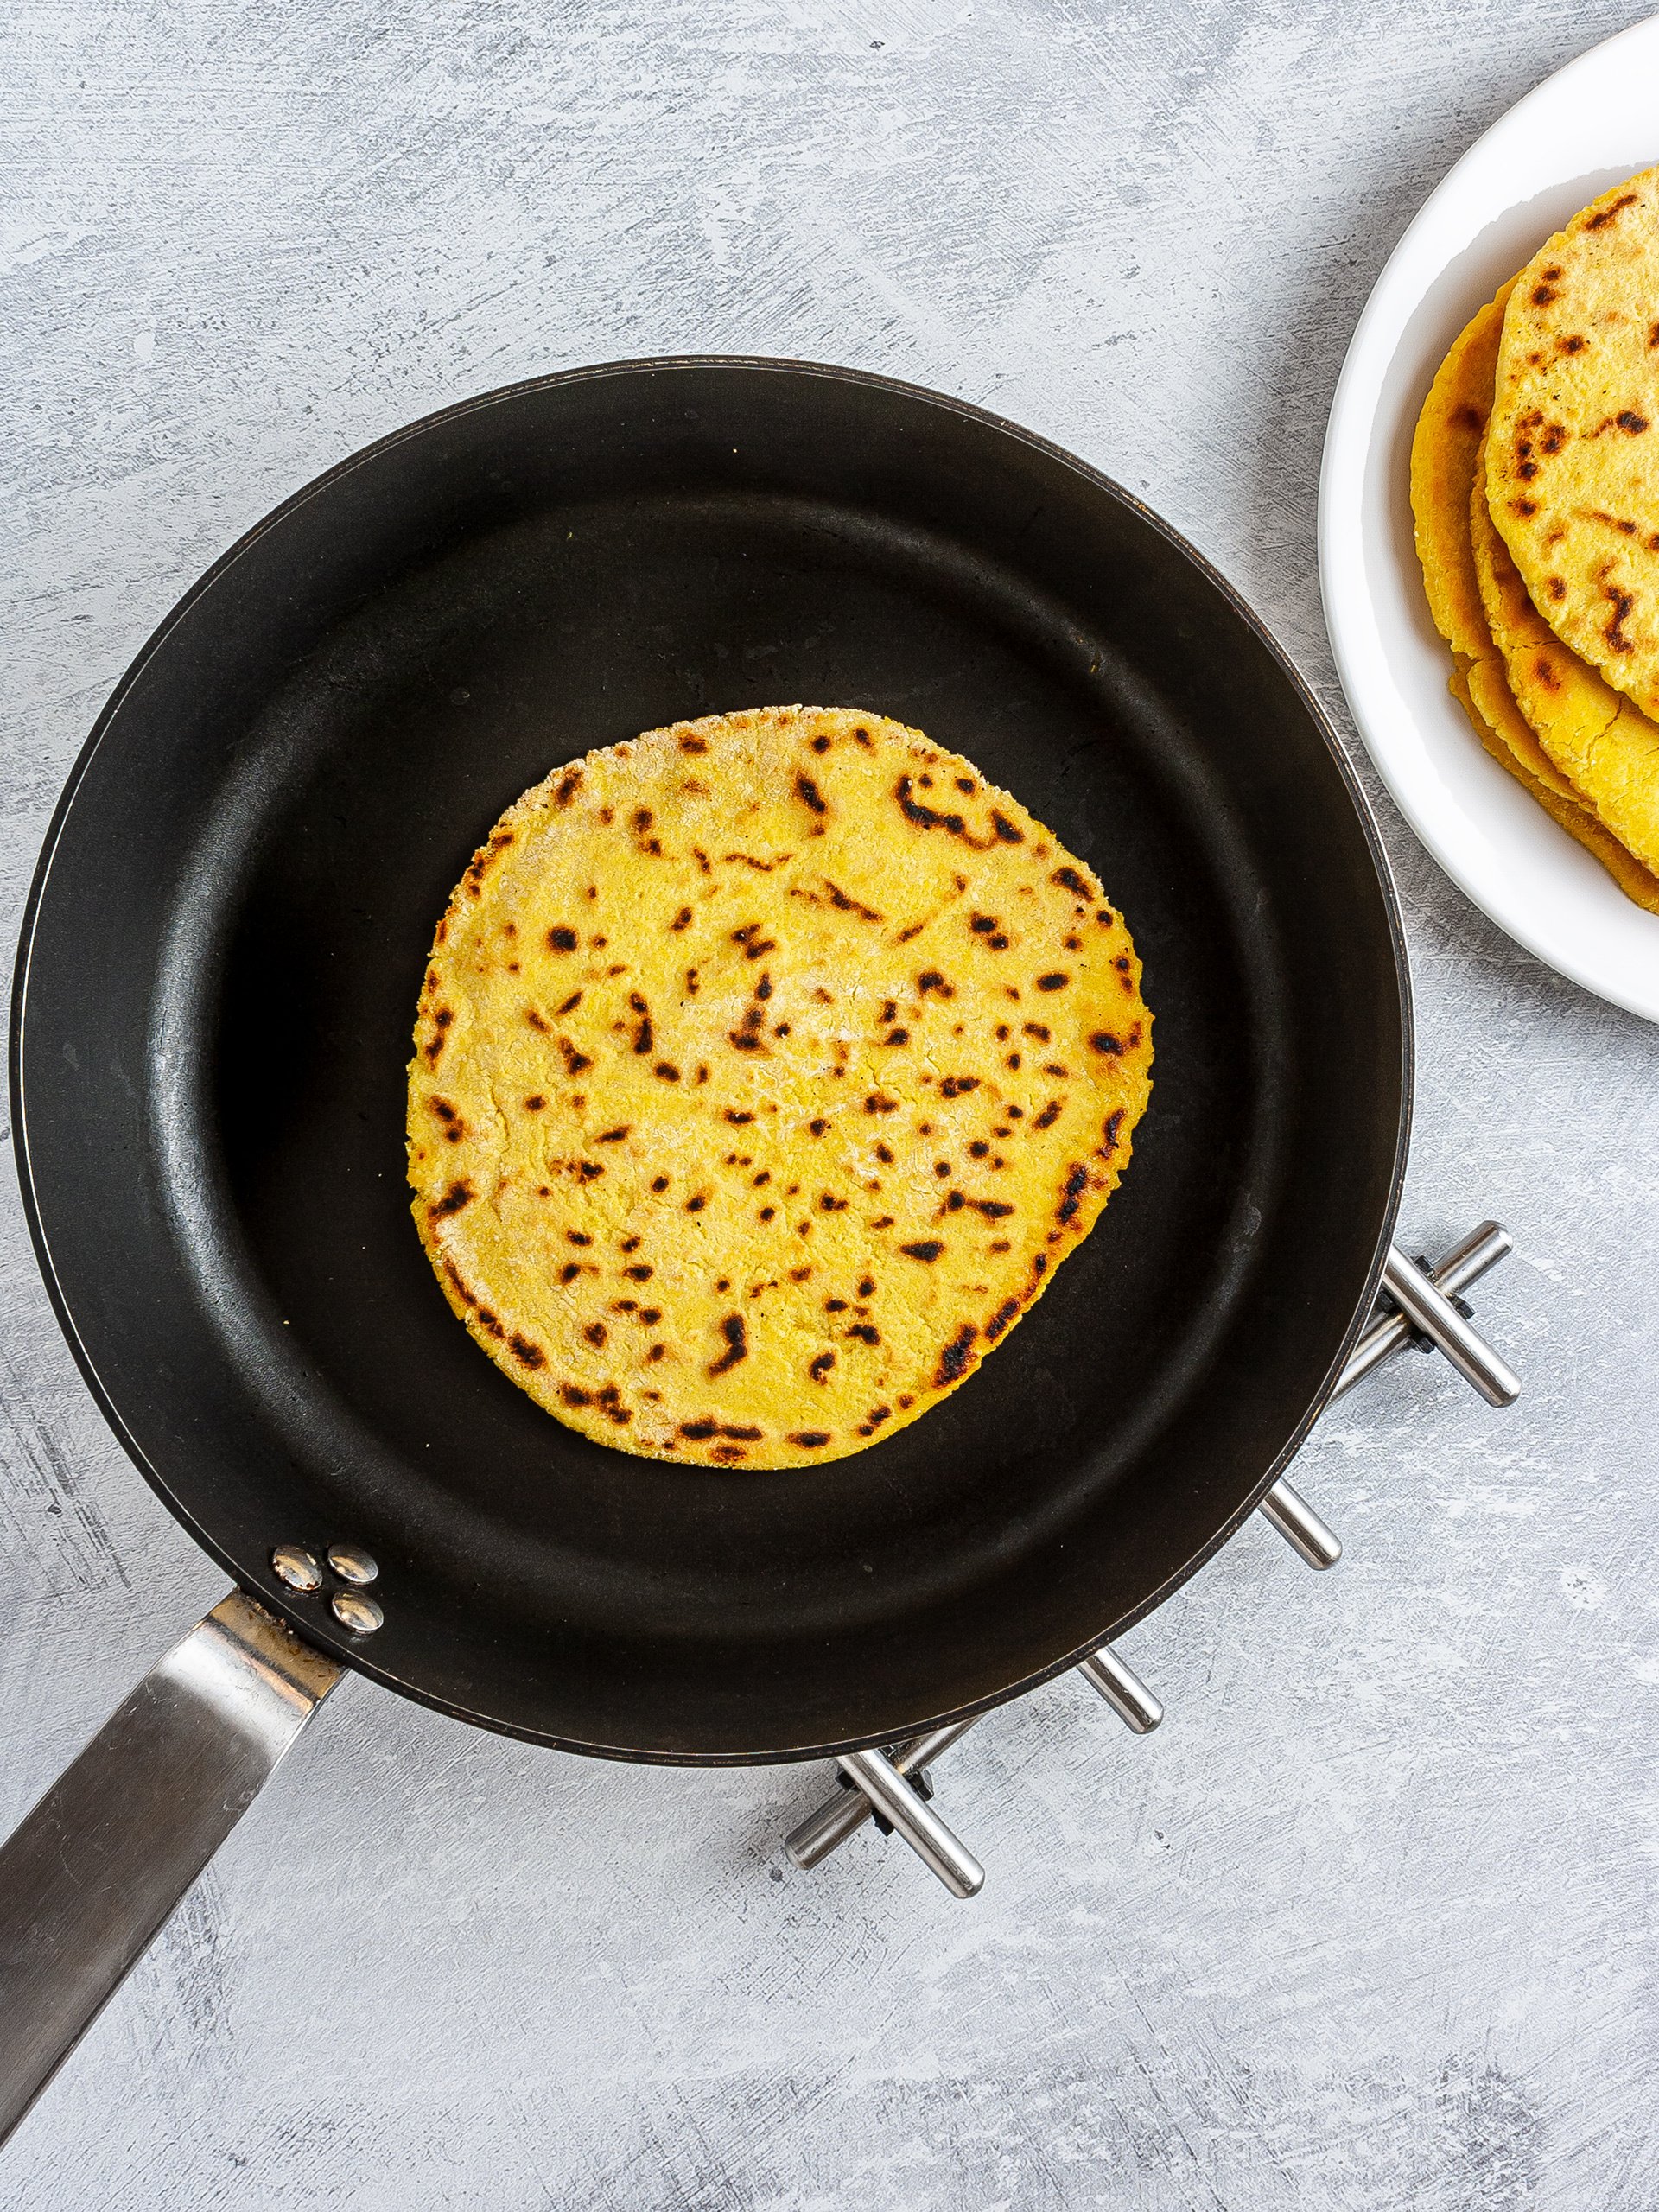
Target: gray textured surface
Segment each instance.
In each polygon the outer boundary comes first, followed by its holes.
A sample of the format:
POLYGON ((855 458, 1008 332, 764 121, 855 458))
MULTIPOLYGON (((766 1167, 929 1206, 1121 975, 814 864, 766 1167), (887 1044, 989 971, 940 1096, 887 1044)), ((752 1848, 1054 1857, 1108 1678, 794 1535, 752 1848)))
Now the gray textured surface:
MULTIPOLYGON (((785 1869, 777 1839, 819 1791, 823 1772, 660 1773, 565 1761, 464 1730, 350 1681, 0 2162, 0 2202, 42 2212, 194 2207, 636 2206, 925 2212, 997 2207, 1650 2208, 1659 2198, 1654 1960, 1659 1715, 1653 1381, 1659 1344, 1659 1034, 1564 985, 1496 935, 1382 806, 1414 940, 1422 1077, 1406 1229, 1429 1243, 1496 1212, 1521 1243, 1479 1304, 1528 1382, 1515 1412, 1491 1413, 1434 1361, 1396 1363, 1325 1421, 1297 1475, 1349 1541, 1341 1569, 1315 1580, 1258 1523, 1127 1643, 1171 1716, 1135 1744, 1080 1686, 1059 1685, 986 1724, 942 1771, 946 1805, 992 1871, 967 1907, 868 1834, 816 1878, 785 1869)), ((1600 0, 1365 4, 764 0, 50 6, 19 0, 0 33, 4 706, 0 914, 10 936, 55 791, 109 686, 177 594, 244 526, 337 457, 451 397, 566 363, 687 347, 846 359, 988 403, 1140 488, 1245 589, 1342 719, 1318 611, 1313 512, 1323 421, 1349 329, 1395 238, 1446 165, 1533 82, 1638 11, 1600 0)), ((9 1826, 142 1670, 223 1586, 116 1452, 59 1341, 6 1176, 0 1186, 1 1825, 9 1826)))

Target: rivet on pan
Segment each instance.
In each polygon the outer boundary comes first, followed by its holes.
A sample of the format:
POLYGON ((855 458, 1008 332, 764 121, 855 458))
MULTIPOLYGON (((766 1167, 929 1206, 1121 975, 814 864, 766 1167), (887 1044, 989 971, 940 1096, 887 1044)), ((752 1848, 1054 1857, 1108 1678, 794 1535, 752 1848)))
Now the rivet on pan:
POLYGON ((297 1591, 310 1592, 320 1589, 322 1577, 315 1559, 303 1548, 289 1544, 275 1547, 270 1557, 272 1571, 285 1585, 297 1591))
POLYGON ((384 1623, 384 1611, 378 1602, 354 1591, 338 1592, 331 1598, 331 1608, 337 1620, 354 1634, 365 1635, 377 1630, 384 1623))
POLYGON ((366 1586, 377 1579, 379 1571, 377 1560, 361 1547, 339 1544, 330 1547, 327 1554, 329 1566, 340 1579, 354 1586, 366 1586))

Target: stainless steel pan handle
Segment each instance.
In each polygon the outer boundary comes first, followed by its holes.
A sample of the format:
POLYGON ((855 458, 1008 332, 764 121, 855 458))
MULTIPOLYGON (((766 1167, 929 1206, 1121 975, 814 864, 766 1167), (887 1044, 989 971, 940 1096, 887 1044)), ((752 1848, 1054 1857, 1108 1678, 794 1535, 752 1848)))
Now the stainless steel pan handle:
POLYGON ((0 1849, 0 2142, 15 2128, 172 1912, 343 1671, 243 1592, 232 1592, 143 1679, 0 1849))

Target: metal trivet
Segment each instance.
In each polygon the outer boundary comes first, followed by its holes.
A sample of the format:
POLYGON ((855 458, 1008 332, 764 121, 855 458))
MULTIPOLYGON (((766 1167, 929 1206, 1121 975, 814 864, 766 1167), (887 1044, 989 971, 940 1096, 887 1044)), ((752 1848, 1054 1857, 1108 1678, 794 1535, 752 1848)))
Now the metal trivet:
MULTIPOLYGON (((1513 1404, 1522 1387, 1516 1374, 1473 1329, 1461 1293, 1514 1248, 1503 1227, 1489 1220, 1433 1262, 1411 1259, 1391 1243, 1386 1256, 1377 1308, 1330 1395, 1338 1399, 1406 1344, 1442 1351, 1461 1375, 1495 1407, 1513 1404)), ((899 1834, 957 1897, 970 1897, 983 1885, 984 1869, 932 1809, 931 1764, 985 1717, 975 1716, 882 1750, 870 1749, 837 1756, 839 1785, 834 1796, 788 1834, 785 1851, 796 1867, 810 1870, 872 1818, 883 1834, 899 1834)), ((1075 1668, 1132 1732, 1143 1736, 1157 1726, 1164 1713, 1160 1700, 1107 1643, 1075 1668)), ((1257 1509, 1310 1567, 1323 1571, 1340 1559, 1342 1544, 1320 1516, 1282 1478, 1268 1491, 1257 1509)))

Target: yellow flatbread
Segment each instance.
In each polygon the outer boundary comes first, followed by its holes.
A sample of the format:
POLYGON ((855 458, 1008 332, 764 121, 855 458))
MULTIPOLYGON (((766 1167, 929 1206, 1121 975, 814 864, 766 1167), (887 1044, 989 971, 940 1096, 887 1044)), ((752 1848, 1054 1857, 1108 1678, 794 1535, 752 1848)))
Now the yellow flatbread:
POLYGON ((777 708, 673 725, 560 768, 506 812, 474 859, 437 931, 421 998, 409 1084, 409 1157, 416 1226, 451 1306, 499 1368, 561 1421, 597 1440, 649 1457, 765 1469, 857 1452, 921 1416, 1004 1339, 1094 1223, 1122 1172, 1150 1090, 1151 1022, 1128 931, 1091 871, 1012 798, 916 730, 848 709, 777 708))
POLYGON ((1511 693, 1550 763, 1646 871, 1659 868, 1659 728, 1561 643, 1535 607, 1491 513, 1478 479, 1471 497, 1470 524, 1475 569, 1491 638, 1502 653, 1511 693))
POLYGON ((1489 658, 1453 674, 1449 687, 1465 709, 1489 753, 1513 775, 1561 828, 1600 862, 1629 899, 1649 912, 1659 915, 1659 879, 1641 866, 1603 826, 1592 812, 1543 784, 1523 766, 1514 739, 1525 727, 1497 661, 1489 658))
POLYGON ((1659 718, 1659 169, 1649 169, 1600 196, 1548 241, 1516 280, 1508 302, 1499 352, 1486 469, 1490 507, 1529 596, 1560 640, 1645 713, 1659 718))
MULTIPOLYGON (((1414 432, 1411 463, 1411 489, 1416 540, 1429 607, 1461 671, 1487 668, 1499 687, 1506 683, 1481 597, 1471 534, 1471 501, 1478 483, 1504 305, 1511 288, 1508 284, 1465 326, 1434 379, 1414 432)), ((1541 748, 1529 723, 1512 712, 1495 718, 1509 748, 1529 777, 1568 804, 1586 804, 1541 748)))
POLYGON ((1473 660, 1492 651, 1474 570, 1468 523, 1470 493, 1491 409, 1504 308, 1511 287, 1508 284, 1465 326, 1437 372, 1416 426, 1411 453, 1411 493, 1417 547, 1431 613, 1454 652, 1473 660))

